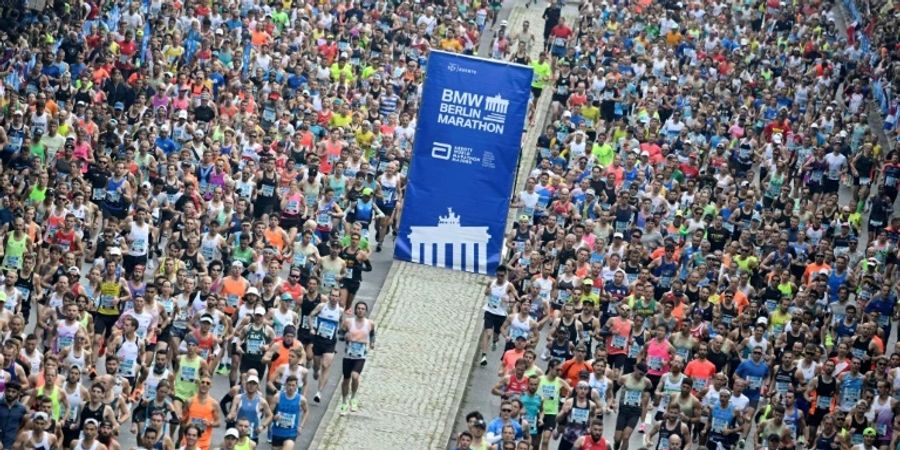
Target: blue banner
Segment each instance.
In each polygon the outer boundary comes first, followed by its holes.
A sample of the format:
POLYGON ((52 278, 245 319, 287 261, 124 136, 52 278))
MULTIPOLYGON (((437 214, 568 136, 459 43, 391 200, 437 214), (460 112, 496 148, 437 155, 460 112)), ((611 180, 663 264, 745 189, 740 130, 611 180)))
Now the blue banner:
POLYGON ((428 60, 399 232, 395 249, 395 259, 483 274, 493 274, 500 263, 510 196, 519 156, 521 139, 527 111, 533 74, 532 69, 525 66, 432 50, 428 60))

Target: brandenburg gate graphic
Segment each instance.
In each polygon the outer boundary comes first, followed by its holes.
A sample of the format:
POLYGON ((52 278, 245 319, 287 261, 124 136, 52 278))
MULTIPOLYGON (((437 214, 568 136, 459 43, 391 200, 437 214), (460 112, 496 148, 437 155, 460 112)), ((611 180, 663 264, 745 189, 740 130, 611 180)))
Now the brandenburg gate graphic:
POLYGON ((487 274, 487 244, 490 239, 487 226, 466 227, 460 226, 460 216, 454 213, 452 208, 448 208, 448 215, 438 217, 438 226, 412 226, 409 236, 412 262, 482 274, 487 274), (451 262, 448 266, 447 250, 450 246, 451 262))

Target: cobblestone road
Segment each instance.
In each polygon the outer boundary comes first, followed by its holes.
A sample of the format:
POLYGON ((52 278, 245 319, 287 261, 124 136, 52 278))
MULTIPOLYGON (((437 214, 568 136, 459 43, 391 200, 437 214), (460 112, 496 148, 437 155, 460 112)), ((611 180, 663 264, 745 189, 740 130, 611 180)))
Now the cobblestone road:
POLYGON ((400 448, 433 449, 444 448, 452 430, 452 420, 462 401, 465 386, 471 370, 480 326, 485 277, 402 262, 395 262, 379 297, 373 318, 378 325, 376 348, 370 355, 362 375, 363 379, 359 393, 360 411, 343 417, 335 414, 338 399, 332 400, 323 422, 327 427, 321 428, 313 441, 311 449, 340 449, 363 448, 370 450, 394 450, 400 448))

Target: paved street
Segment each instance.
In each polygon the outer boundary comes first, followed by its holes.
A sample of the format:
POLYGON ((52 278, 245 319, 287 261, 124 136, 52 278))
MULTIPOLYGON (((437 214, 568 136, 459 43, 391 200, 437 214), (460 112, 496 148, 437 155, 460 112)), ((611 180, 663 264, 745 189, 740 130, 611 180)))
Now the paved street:
POLYGON ((312 448, 337 450, 363 448, 370 450, 392 450, 401 448, 434 449, 443 448, 452 430, 452 421, 448 420, 459 407, 476 349, 481 320, 481 307, 486 277, 404 262, 395 262, 384 290, 379 297, 373 319, 378 327, 376 347, 367 360, 358 397, 361 411, 344 416, 335 415, 338 399, 332 400, 324 424, 312 444, 312 448))

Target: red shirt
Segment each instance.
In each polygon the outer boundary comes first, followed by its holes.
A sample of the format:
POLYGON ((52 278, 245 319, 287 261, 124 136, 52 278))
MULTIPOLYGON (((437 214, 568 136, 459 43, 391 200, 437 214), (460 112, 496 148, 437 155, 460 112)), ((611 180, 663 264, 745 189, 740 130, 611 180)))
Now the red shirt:
POLYGON ((137 50, 137 46, 134 40, 123 40, 118 43, 120 50, 119 48, 121 54, 126 56, 130 56, 134 55, 137 50))
POLYGON ((54 243, 62 248, 63 252, 66 253, 70 252, 72 249, 76 248, 76 234, 74 229, 66 233, 62 228, 55 233, 54 239, 54 243))
POLYGON ((564 25, 560 24, 551 29, 550 35, 557 38, 568 39, 573 33, 571 29, 564 25))

